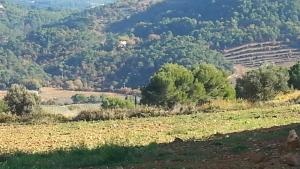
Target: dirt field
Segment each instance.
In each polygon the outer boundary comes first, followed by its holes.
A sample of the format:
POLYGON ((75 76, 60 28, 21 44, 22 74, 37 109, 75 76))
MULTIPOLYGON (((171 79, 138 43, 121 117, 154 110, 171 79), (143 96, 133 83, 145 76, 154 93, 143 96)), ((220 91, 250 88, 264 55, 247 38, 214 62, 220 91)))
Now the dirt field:
POLYGON ((41 169, 66 168, 83 169, 118 168, 138 169, 169 168, 180 169, 184 168, 201 169, 297 169, 281 162, 281 147, 284 143, 290 129, 296 129, 299 133, 300 127, 296 123, 300 123, 300 105, 290 105, 271 108, 252 108, 248 110, 197 114, 177 116, 121 120, 98 122, 76 122, 56 124, 48 124, 30 125, 14 124, 0 125, 0 169, 22 169, 36 168, 41 169))

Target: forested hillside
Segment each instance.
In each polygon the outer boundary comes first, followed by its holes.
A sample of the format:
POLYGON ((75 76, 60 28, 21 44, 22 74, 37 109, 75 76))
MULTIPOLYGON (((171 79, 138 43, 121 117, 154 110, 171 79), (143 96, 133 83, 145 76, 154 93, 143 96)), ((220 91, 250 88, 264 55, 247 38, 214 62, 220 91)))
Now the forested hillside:
MULTIPOLYGON (((232 64, 223 57, 222 50, 253 42, 282 41, 298 47, 298 39, 300 31, 300 0, 231 0, 225 1, 219 0, 125 0, 71 14, 66 11, 32 10, 42 13, 53 13, 55 19, 50 22, 33 23, 29 30, 18 28, 20 36, 11 36, 12 38, 3 41, 1 47, 4 53, 9 53, 12 57, 31 62, 34 67, 45 75, 42 79, 38 78, 33 80, 46 82, 50 79, 48 85, 59 86, 71 89, 106 88, 113 88, 125 85, 131 87, 139 87, 148 82, 150 76, 165 63, 178 63, 191 68, 196 63, 211 63, 230 72, 232 64)), ((0 79, 4 86, 9 86, 12 82, 8 80, 0 79)), ((7 25, 4 19, 0 25, 7 25)), ((13 23, 14 18, 8 23, 13 23)), ((34 17, 31 21, 37 20, 34 17)))
POLYGON ((30 6, 38 8, 43 8, 62 9, 83 9, 98 6, 103 5, 114 2, 116 0, 34 0, 36 1, 28 0, 12 0, 12 2, 28 6, 30 6))

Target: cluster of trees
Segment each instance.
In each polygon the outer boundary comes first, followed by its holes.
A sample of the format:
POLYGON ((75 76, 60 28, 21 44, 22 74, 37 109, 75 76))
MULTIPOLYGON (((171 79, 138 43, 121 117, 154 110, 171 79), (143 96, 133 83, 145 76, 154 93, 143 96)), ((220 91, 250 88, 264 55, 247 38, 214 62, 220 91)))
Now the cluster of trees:
POLYGON ((236 88, 237 96, 243 98, 254 101, 264 101, 273 99, 278 93, 286 91, 290 89, 295 89, 300 90, 300 62, 299 62, 293 66, 289 69, 277 66, 271 65, 265 65, 257 69, 250 71, 242 78, 237 80, 236 88))
POLYGON ((207 101, 212 99, 223 98, 235 98, 235 92, 233 87, 229 83, 227 79, 226 73, 218 69, 212 65, 204 64, 199 65, 194 67, 190 70, 182 66, 175 64, 166 64, 151 78, 150 82, 142 91, 142 98, 141 103, 151 105, 156 105, 168 107, 172 107, 179 103, 181 104, 192 103, 199 103, 207 101))
MULTIPOLYGON (((220 51, 222 49, 247 43, 274 40, 282 40, 297 43, 300 31, 300 14, 299 0, 280 0, 275 2, 271 0, 230 0, 226 1, 220 0, 166 0, 158 4, 159 0, 125 0, 107 5, 80 11, 27 8, 13 5, 6 1, 2 1, 5 8, 0 23, 0 59, 9 61, 0 62, 1 70, 6 77, 1 79, 1 86, 8 87, 19 79, 32 79, 43 84, 80 89, 74 83, 80 80, 84 88, 119 88, 125 84, 129 87, 137 88, 145 85, 150 77, 165 63, 174 63, 183 65, 190 69, 195 64, 204 63, 213 64, 218 68, 230 70, 232 65, 225 61, 220 51), (18 68, 22 68, 23 74, 17 74, 18 68), (126 42, 126 46, 119 46, 120 42, 126 42), (31 74, 39 74, 34 79, 31 74), (18 66, 5 66, 6 63, 18 66)), ((17 82, 24 84, 23 80, 17 82)))
POLYGON ((71 97, 73 103, 78 104, 91 103, 95 104, 98 103, 100 104, 102 108, 107 109, 126 108, 134 108, 134 102, 128 99, 124 99, 117 97, 109 97, 101 95, 101 96, 92 95, 90 96, 86 96, 82 94, 77 94, 71 97))
POLYGON ((237 94, 238 97, 247 99, 253 101, 264 101, 273 99, 279 92, 283 92, 288 90, 289 86, 288 82, 290 78, 289 77, 289 73, 287 69, 280 67, 272 65, 265 65, 256 70, 249 71, 243 78, 237 80, 236 88, 237 94))
POLYGON ((170 108, 178 104, 194 103, 199 104, 206 102, 213 99, 232 99, 236 97, 246 99, 252 101, 265 101, 273 99, 278 93, 287 91, 292 88, 300 89, 300 62, 289 69, 273 65, 264 65, 257 69, 252 70, 248 72, 241 78, 237 79, 235 90, 232 84, 229 83, 226 75, 223 71, 219 70, 212 65, 202 64, 195 67, 190 70, 182 66, 175 64, 165 64, 155 75, 151 77, 150 83, 142 90, 142 98, 141 102, 144 104, 168 107, 170 108))
MULTIPOLYGON (((142 95, 141 104, 160 106, 171 108, 179 104, 201 104, 216 99, 230 99, 241 98, 253 101, 265 101, 273 99, 277 94, 294 88, 300 90, 300 61, 289 69, 273 65, 264 65, 257 69, 252 70, 248 72, 241 78, 237 80, 235 90, 232 84, 228 80, 228 74, 221 70, 210 64, 200 64, 189 68, 176 64, 165 64, 152 76, 148 85, 142 89, 142 95)), ((39 107, 41 100, 39 96, 35 93, 28 91, 25 86, 19 85, 12 85, 9 90, 3 101, 0 102, 0 107, 1 111, 8 112, 20 116, 26 115, 35 112, 36 110, 40 111, 39 107)), ((86 96, 81 94, 77 94, 71 97, 74 103, 99 103, 103 109, 130 108, 134 108, 135 106, 133 101, 116 97, 94 96, 86 96)))

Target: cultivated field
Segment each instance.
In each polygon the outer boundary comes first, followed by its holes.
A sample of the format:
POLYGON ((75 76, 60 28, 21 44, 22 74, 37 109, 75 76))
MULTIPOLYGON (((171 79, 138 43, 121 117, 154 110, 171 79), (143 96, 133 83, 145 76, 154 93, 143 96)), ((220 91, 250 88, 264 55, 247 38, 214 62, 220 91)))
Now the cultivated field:
MULTIPOLYGON (((244 159, 248 158, 248 154, 256 149, 260 151, 273 152, 272 148, 264 149, 265 141, 269 141, 275 138, 279 140, 286 137, 288 130, 279 128, 270 133, 271 130, 260 130, 263 128, 270 128, 276 126, 282 126, 300 122, 300 105, 285 105, 274 107, 269 106, 236 111, 228 111, 177 116, 121 120, 98 122, 73 122, 57 124, 39 124, 35 125, 5 124, 0 126, 0 168, 87 168, 105 168, 106 165, 118 167, 130 168, 133 166, 137 168, 149 168, 153 167, 164 168, 171 166, 171 168, 181 168, 187 166, 191 166, 191 168, 198 168, 202 164, 201 168, 218 168, 218 165, 214 167, 212 164, 222 163, 230 168, 236 167, 240 165, 251 166, 246 164, 252 162, 244 159), (226 159, 232 163, 223 163, 226 159)), ((292 127, 298 129, 297 125, 292 127)))
POLYGON ((278 41, 269 41, 271 42, 253 43, 243 45, 233 48, 229 49, 225 49, 223 52, 225 57, 229 60, 233 62, 234 64, 238 64, 242 65, 246 67, 257 67, 262 65, 266 63, 274 63, 282 65, 290 66, 294 63, 298 61, 300 57, 300 53, 299 49, 293 47, 288 43, 286 43, 278 41))

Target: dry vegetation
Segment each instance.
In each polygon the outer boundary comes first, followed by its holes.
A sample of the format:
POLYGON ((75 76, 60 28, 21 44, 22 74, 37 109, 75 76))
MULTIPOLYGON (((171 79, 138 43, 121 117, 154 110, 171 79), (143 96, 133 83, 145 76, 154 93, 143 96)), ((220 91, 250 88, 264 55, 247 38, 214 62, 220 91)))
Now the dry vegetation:
MULTIPOLYGON (((82 94, 86 96, 90 96, 93 95, 98 96, 102 95, 109 96, 118 96, 118 94, 114 93, 105 92, 101 92, 83 91, 77 91, 65 90, 56 88, 44 87, 39 90, 39 94, 41 97, 43 101, 53 100, 58 103, 62 104, 67 103, 71 103, 71 97, 76 94, 82 94)), ((3 98, 6 94, 8 92, 4 91, 0 91, 0 98, 3 98)))
POLYGON ((184 139, 204 139, 216 133, 228 133, 247 130, 277 126, 300 122, 300 117, 299 113, 300 109, 299 105, 282 106, 275 108, 270 107, 266 108, 251 108, 246 110, 211 113, 203 113, 191 115, 187 115, 164 117, 147 118, 126 120, 120 120, 100 122, 77 122, 57 124, 22 125, 17 124, 3 125, 0 126, 1 135, 0 139, 1 145, 1 153, 12 153, 20 151, 30 153, 48 151, 58 149, 75 147, 84 144, 90 148, 94 148, 100 145, 109 144, 113 144, 130 146, 139 145, 146 145, 152 142, 160 143, 172 141, 176 137, 184 139))
MULTIPOLYGON (((252 168, 258 165, 251 160, 253 151, 258 149, 270 154, 278 153, 278 142, 287 135, 286 129, 265 129, 274 127, 300 123, 300 105, 293 103, 294 99, 299 97, 300 93, 296 91, 280 95, 273 101, 265 103, 253 103, 242 100, 215 100, 194 109, 190 114, 182 115, 175 110, 169 111, 154 108, 148 109, 141 107, 131 110, 102 110, 102 113, 109 112, 116 117, 125 113, 146 111, 137 116, 120 120, 98 119, 107 121, 99 121, 87 122, 83 121, 62 123, 33 123, 29 124, 19 123, 4 124, 0 125, 0 169, 41 168, 45 169, 58 168, 101 168, 122 166, 124 168, 166 168, 170 166, 177 168, 187 167, 194 168, 214 168, 219 169, 220 165, 212 165, 221 163, 231 169, 235 167, 252 168), (263 147, 276 144, 275 148, 267 149, 263 147)), ((98 111, 98 105, 90 105, 78 105, 58 106, 55 113, 52 109, 52 114, 63 114, 71 119, 76 115, 75 111, 88 109, 92 112, 98 111)), ((282 164, 276 159, 274 163, 282 168, 287 166, 282 164)), ((42 107, 46 111, 51 112, 51 107, 42 107)), ((296 124, 294 128, 299 129, 296 124)))
MULTIPOLYGON (((145 118, 99 122, 79 122, 52 124, 26 125, 17 124, 1 125, 0 130, 1 135, 0 140, 0 147, 2 159, 0 162, 0 168, 53 168, 54 166, 60 168, 87 168, 121 165, 128 168, 133 165, 137 168, 142 168, 153 167, 164 168, 167 166, 185 166, 208 168, 214 168, 211 164, 222 162, 226 156, 230 163, 224 163, 224 165, 238 166, 253 167, 248 161, 240 158, 239 153, 249 153, 261 145, 248 140, 248 136, 240 135, 230 137, 224 140, 220 139, 212 140, 210 138, 227 136, 227 134, 277 126, 288 125, 294 123, 300 123, 300 105, 290 105, 288 106, 281 106, 274 108, 250 108, 245 110, 207 113, 166 117, 145 118), (151 143, 162 144, 153 147, 151 143), (199 167, 199 160, 204 160, 199 167), (26 154, 20 154, 22 152, 26 154)), ((264 140, 270 132, 256 133, 254 132, 250 137, 260 140, 264 140)))

